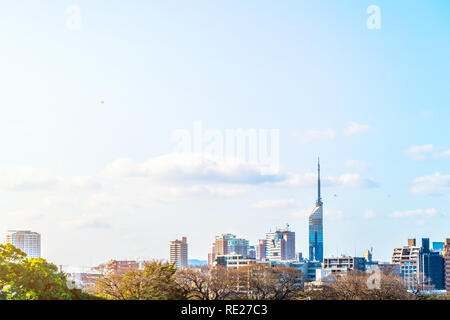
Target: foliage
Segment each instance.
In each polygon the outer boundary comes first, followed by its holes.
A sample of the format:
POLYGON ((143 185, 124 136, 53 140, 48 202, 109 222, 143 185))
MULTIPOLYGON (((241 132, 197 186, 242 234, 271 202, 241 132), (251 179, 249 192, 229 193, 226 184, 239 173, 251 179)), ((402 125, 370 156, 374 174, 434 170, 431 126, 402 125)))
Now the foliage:
POLYGON ((57 267, 53 264, 49 263, 44 259, 40 258, 26 258, 26 254, 11 244, 0 244, 0 299, 13 300, 64 300, 76 298, 88 299, 89 298, 78 289, 69 289, 65 275, 59 272, 57 267))
POLYGON ((137 270, 131 269, 124 272, 115 272, 112 270, 106 270, 105 275, 98 280, 94 289, 96 295, 107 299, 122 300, 171 300, 184 298, 182 293, 175 284, 174 277, 176 271, 174 264, 166 263, 159 261, 153 261, 146 264, 144 270, 137 270))
POLYGON ((237 281, 237 273, 232 270, 228 270, 221 266, 214 268, 210 268, 206 266, 195 269, 182 269, 177 272, 176 277, 176 284, 188 299, 197 300, 220 300, 231 299, 237 295, 237 289, 236 285, 237 281))
POLYGON ((332 283, 324 285, 321 290, 313 290, 308 293, 312 299, 319 300, 409 300, 414 299, 414 295, 410 294, 402 282, 402 278, 392 273, 380 273, 379 287, 375 287, 369 288, 368 283, 370 275, 366 273, 357 271, 350 271, 344 276, 337 276, 332 283))

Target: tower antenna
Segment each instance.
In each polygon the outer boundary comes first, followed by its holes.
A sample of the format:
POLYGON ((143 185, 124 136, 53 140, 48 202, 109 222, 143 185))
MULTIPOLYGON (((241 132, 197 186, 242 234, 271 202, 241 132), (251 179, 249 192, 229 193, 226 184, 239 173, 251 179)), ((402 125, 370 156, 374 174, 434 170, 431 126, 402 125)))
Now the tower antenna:
POLYGON ((318 159, 318 195, 317 204, 319 207, 322 203, 321 192, 321 181, 320 164, 320 156, 318 159))

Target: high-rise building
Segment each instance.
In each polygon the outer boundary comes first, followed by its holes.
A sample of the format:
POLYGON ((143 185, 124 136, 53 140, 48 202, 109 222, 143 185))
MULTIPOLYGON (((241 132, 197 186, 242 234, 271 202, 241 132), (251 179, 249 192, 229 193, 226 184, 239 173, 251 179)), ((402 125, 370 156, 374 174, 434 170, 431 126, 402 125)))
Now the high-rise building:
POLYGON ((14 230, 9 230, 6 236, 6 242, 11 244, 23 251, 27 256, 27 258, 41 258, 41 235, 37 232, 14 230))
POLYGON ((422 285, 431 289, 440 290, 445 290, 444 264, 444 258, 439 252, 430 250, 430 242, 428 238, 422 238, 422 245, 419 257, 419 281, 422 285))
POLYGON ((256 250, 255 246, 249 246, 248 253, 248 257, 251 259, 256 259, 256 250))
POLYGON ((257 241, 259 242, 258 243, 256 247, 256 260, 263 261, 267 260, 266 259, 266 250, 267 242, 265 239, 261 239, 257 241))
POLYGON ((392 264, 398 264, 400 268, 400 273, 403 279, 403 282, 407 288, 407 289, 411 290, 417 288, 418 279, 419 271, 419 258, 421 247, 416 246, 416 242, 415 239, 408 239, 408 246, 396 247, 393 249, 392 260, 392 264))
POLYGON ((442 256, 438 251, 430 250, 430 240, 427 238, 423 238, 421 247, 417 246, 415 239, 408 239, 408 246, 394 248, 392 259, 392 264, 398 264, 400 268, 400 272, 403 279, 404 283, 409 290, 416 290, 419 286, 423 289, 433 289, 440 290, 444 289, 444 260, 442 256))
POLYGON ((408 246, 411 247, 415 247, 416 245, 416 240, 415 238, 412 238, 408 239, 408 246))
POLYGON ((249 241, 245 239, 238 238, 234 235, 230 234, 223 234, 219 236, 216 236, 215 247, 215 256, 221 255, 236 254, 240 254, 246 256, 248 255, 249 241))
POLYGON ((309 217, 309 260, 314 261, 323 262, 323 203, 321 197, 320 167, 320 160, 318 163, 318 196, 315 208, 309 217))
POLYGON ((450 238, 446 238, 443 253, 444 260, 445 266, 445 287, 448 295, 449 293, 450 295, 450 238))
POLYGON ((219 236, 216 236, 215 242, 210 246, 208 254, 208 264, 213 266, 218 256, 228 255, 233 254, 245 256, 249 256, 249 241, 245 239, 238 238, 232 234, 223 234, 219 236))
POLYGON ((444 250, 445 242, 433 242, 433 248, 431 248, 435 251, 442 253, 444 250))
POLYGON ((187 238, 183 237, 179 240, 175 240, 170 242, 170 263, 174 263, 176 268, 179 268, 188 267, 188 249, 187 238))
POLYGON ((214 264, 216 256, 215 251, 215 242, 210 245, 208 253, 208 265, 211 266, 214 264))
POLYGON ((266 259, 273 261, 284 261, 295 260, 296 255, 295 250, 295 232, 291 232, 288 227, 283 230, 279 230, 272 232, 266 233, 266 259))

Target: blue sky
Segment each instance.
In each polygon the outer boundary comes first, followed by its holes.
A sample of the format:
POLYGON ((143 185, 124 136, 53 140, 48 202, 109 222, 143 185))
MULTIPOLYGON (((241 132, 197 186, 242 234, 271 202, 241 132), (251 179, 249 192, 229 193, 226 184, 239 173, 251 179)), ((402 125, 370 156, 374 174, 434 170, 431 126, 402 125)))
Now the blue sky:
MULTIPOLYGON (((231 232, 255 242, 271 229, 289 224, 296 233, 298 250, 307 253, 307 215, 314 207, 316 192, 314 179, 317 157, 321 157, 324 178, 325 234, 325 256, 344 253, 361 255, 366 248, 374 247, 374 258, 388 260, 393 246, 403 245, 408 237, 429 237, 435 242, 449 236, 450 149, 448 120, 450 116, 450 17, 448 1, 198 1, 61 1, 11 1, 0 4, 0 88, 0 172, 0 208, 2 233, 9 229, 30 229, 43 233, 43 256, 59 264, 90 265, 114 258, 168 258, 168 241, 187 235, 191 258, 206 258, 209 243, 220 233, 231 232), (191 168, 173 154, 171 135, 177 128, 192 131, 195 120, 220 131, 237 128, 278 129, 280 133, 280 164, 284 179, 292 178, 293 184, 255 183, 252 168, 227 167, 227 174, 210 176, 200 167, 191 168), (371 30, 366 27, 368 5, 377 5, 381 10, 381 30, 371 30), (80 30, 70 30, 66 25, 70 5, 80 7, 80 30)), ((211 171, 222 172, 223 164, 213 161, 211 171)))

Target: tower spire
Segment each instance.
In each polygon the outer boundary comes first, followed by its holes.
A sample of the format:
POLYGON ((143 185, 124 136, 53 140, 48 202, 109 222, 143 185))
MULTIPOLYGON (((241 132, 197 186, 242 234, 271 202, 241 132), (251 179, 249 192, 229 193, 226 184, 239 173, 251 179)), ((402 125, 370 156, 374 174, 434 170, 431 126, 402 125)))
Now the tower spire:
POLYGON ((320 158, 318 158, 318 193, 317 206, 322 205, 321 191, 321 187, 320 172, 320 158))

